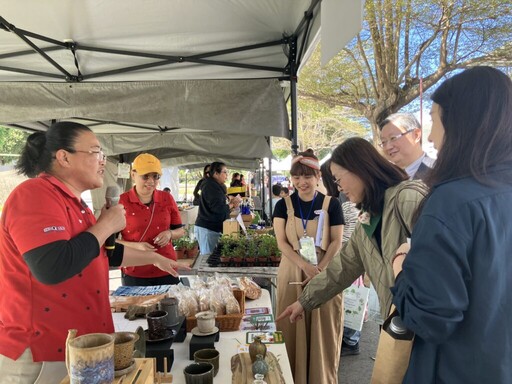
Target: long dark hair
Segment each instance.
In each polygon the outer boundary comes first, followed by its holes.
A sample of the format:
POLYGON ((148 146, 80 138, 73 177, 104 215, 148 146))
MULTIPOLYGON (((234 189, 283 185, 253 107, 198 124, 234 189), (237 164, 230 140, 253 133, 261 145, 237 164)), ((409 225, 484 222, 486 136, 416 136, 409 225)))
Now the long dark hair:
POLYGON ((72 122, 58 122, 50 126, 46 132, 35 132, 28 137, 15 168, 18 170, 18 173, 23 174, 29 177, 36 177, 40 172, 50 172, 55 155, 58 150, 63 149, 73 152, 73 148, 80 133, 92 131, 87 127, 81 124, 72 122))
POLYGON ((510 78, 500 71, 494 68, 481 66, 468 69, 443 82, 430 98, 440 107, 441 120, 444 127, 444 141, 439 151, 437 160, 429 176, 426 181, 429 186, 448 180, 465 176, 471 176, 484 183, 486 182, 485 177, 491 166, 512 160, 512 82, 510 78))
POLYGON ((335 182, 334 181, 330 168, 331 161, 329 160, 328 160, 321 165, 321 176, 323 184, 326 189, 327 195, 333 197, 338 198, 339 194, 339 191, 337 186, 335 182))
POLYGON ((382 212, 385 192, 388 188, 396 185, 403 181, 408 179, 407 173, 397 166, 391 163, 382 156, 373 145, 363 138, 354 137, 346 140, 333 151, 330 161, 340 166, 359 177, 362 181, 365 187, 363 200, 356 207, 364 210, 373 215, 378 214, 382 212))

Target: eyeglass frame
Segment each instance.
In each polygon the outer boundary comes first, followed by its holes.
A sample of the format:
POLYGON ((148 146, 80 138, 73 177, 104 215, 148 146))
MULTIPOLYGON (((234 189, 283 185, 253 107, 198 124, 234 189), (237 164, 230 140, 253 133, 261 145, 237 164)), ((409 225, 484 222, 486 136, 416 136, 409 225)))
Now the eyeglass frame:
MULTIPOLYGON (((342 188, 340 184, 339 183, 341 179, 342 179, 344 175, 343 176, 338 178, 339 179, 335 179, 333 176, 333 179, 332 179, 335 184, 338 188, 342 188)), ((350 173, 350 171, 346 170, 345 171, 344 170, 346 176, 347 173, 350 173)))
POLYGON ((157 173, 148 173, 143 175, 137 175, 139 176, 145 181, 149 180, 150 178, 154 180, 154 181, 158 181, 163 176, 157 173), (154 176, 149 176, 152 175, 154 176))
POLYGON ((413 128, 397 135, 391 136, 388 140, 378 143, 379 147, 383 148, 389 144, 389 143, 393 143, 395 142, 402 137, 412 132, 419 128, 413 128))
POLYGON ((98 150, 99 151, 87 150, 89 151, 72 149, 71 150, 67 150, 68 152, 73 153, 80 153, 95 154, 98 161, 102 161, 103 162, 105 161, 107 156, 105 154, 102 149, 98 150))

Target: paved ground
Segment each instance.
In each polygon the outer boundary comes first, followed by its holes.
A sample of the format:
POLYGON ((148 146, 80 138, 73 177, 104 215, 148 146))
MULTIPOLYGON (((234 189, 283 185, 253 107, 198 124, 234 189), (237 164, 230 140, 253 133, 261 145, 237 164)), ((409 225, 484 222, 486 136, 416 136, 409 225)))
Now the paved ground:
POLYGON ((353 356, 346 356, 340 359, 340 362, 338 378, 338 384, 366 384, 370 383, 374 360, 378 342, 379 332, 379 328, 378 324, 372 321, 364 323, 362 334, 360 341, 360 354, 353 356))

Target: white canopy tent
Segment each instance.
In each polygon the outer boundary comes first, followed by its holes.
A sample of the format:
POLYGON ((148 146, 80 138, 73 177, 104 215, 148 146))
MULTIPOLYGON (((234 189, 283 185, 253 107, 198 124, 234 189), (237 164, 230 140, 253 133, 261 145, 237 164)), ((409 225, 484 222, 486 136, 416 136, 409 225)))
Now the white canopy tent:
POLYGON ((168 165, 202 164, 221 158, 231 166, 255 168, 260 158, 271 157, 269 136, 286 137, 292 140, 292 148, 296 147, 296 83, 298 70, 320 38, 320 26, 330 33, 322 35, 322 48, 333 54, 346 44, 360 29, 362 17, 362 0, 83 0, 0 0, 0 124, 31 130, 45 130, 53 121, 70 120, 85 122, 98 136, 107 154, 123 161, 128 161, 142 151, 157 152, 168 165), (291 128, 286 107, 287 97, 291 100, 291 128))

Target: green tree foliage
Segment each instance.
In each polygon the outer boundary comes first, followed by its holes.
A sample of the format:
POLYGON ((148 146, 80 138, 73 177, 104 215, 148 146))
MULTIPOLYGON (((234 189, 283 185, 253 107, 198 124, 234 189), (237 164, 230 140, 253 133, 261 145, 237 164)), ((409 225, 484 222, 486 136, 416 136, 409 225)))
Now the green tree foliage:
POLYGON ((0 154, 1 152, 0 160, 3 165, 17 159, 17 157, 6 155, 19 155, 25 143, 29 133, 18 129, 8 128, 0 126, 0 154))
POLYGON ((348 107, 369 120, 375 138, 378 131, 377 124, 390 114, 396 112, 420 96, 420 78, 424 92, 452 72, 475 65, 487 65, 502 67, 512 64, 512 3, 508 0, 396 0, 366 0, 365 5, 364 23, 362 30, 354 40, 324 68, 320 67, 317 52, 300 75, 299 88, 301 97, 332 107, 348 107))

